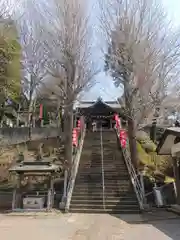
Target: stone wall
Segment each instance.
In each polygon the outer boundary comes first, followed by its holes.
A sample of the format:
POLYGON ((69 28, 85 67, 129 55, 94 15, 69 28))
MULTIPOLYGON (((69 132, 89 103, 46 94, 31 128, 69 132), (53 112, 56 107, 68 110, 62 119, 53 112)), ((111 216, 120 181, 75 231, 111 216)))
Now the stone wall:
POLYGON ((10 210, 12 209, 12 205, 13 193, 12 191, 6 192, 0 191, 0 211, 3 210, 10 210))
POLYGON ((0 128, 0 146, 4 146, 18 144, 29 141, 30 140, 38 140, 46 138, 51 138, 55 137, 62 136, 62 133, 60 128, 52 127, 46 128, 48 127, 34 128, 30 128, 24 127, 22 128, 0 128))
POLYGON ((37 127, 35 128, 31 128, 31 140, 35 140, 47 138, 51 138, 59 136, 63 135, 62 134, 61 130, 60 128, 52 127, 49 128, 45 127, 37 128, 37 127))

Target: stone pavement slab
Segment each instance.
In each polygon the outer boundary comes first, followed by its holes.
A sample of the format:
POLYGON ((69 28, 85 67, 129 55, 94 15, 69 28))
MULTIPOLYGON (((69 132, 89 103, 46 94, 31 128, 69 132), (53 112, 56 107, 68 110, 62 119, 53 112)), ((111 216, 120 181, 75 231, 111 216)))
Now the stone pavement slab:
POLYGON ((154 239, 163 240, 180 240, 180 218, 168 219, 166 216, 164 220, 159 220, 155 219, 154 221, 143 223, 141 215, 125 215, 113 216, 106 214, 69 214, 61 215, 56 214, 52 215, 48 215, 39 217, 35 216, 27 216, 23 217, 19 216, 14 216, 0 215, 0 233, 1 239, 10 240, 33 240, 52 240, 56 239, 63 240, 139 240, 143 239, 150 240, 154 239))

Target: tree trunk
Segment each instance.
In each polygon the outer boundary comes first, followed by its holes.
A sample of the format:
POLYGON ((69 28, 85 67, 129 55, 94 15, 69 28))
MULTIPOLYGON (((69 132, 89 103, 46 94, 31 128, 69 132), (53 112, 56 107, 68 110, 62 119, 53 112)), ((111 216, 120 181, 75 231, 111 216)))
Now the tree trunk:
POLYGON ((135 125, 133 113, 133 97, 130 93, 130 89, 129 80, 128 77, 124 82, 124 89, 125 103, 127 111, 128 119, 128 134, 129 142, 131 157, 132 162, 136 170, 137 170, 137 164, 138 158, 137 151, 136 138, 135 129, 135 125))
POLYGON ((16 123, 16 127, 19 127, 20 119, 20 114, 21 106, 19 102, 18 107, 18 109, 16 123))
POLYGON ((157 131, 156 125, 157 123, 156 122, 152 122, 152 125, 150 129, 150 138, 154 143, 156 140, 156 129, 157 131))
POLYGON ((135 127, 134 120, 128 120, 128 131, 129 143, 131 155, 131 159, 134 166, 137 171, 138 160, 137 149, 136 140, 135 127))
POLYGON ((72 152, 73 148, 72 143, 72 136, 73 120, 73 106, 72 104, 69 106, 65 106, 64 113, 64 138, 65 154, 65 160, 67 160, 69 164, 70 163, 72 162, 72 152))

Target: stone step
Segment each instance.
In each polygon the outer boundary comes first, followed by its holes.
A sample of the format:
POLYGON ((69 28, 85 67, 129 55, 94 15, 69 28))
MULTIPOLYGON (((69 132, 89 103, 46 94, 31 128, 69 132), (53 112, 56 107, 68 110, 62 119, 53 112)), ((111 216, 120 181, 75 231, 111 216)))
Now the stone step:
MULTIPOLYGON (((85 176, 80 176, 76 178, 76 182, 78 183, 79 182, 84 183, 82 182, 88 183, 92 183, 90 182, 94 183, 95 182, 99 183, 101 182, 102 184, 102 175, 96 176, 91 175, 93 176, 89 177, 85 176)), ((110 176, 105 176, 104 179, 106 182, 106 184, 109 180, 118 181, 125 180, 130 182, 129 176, 112 176, 108 177, 110 176)))
MULTIPOLYGON (((96 183, 91 183, 87 182, 81 183, 83 182, 78 182, 75 184, 75 188, 73 189, 78 188, 89 188, 87 189, 94 188, 102 188, 103 186, 102 182, 96 183)), ((132 189, 133 187, 131 183, 129 181, 129 184, 118 184, 114 183, 116 184, 111 184, 105 183, 104 185, 105 189, 112 189, 127 188, 132 189)))
MULTIPOLYGON (((94 209, 103 209, 103 203, 99 203, 93 204, 90 202, 88 203, 83 203, 75 204, 71 204, 71 209, 78 208, 82 208, 89 209, 87 208, 94 209)), ((106 210, 107 209, 111 209, 109 210, 116 209, 124 209, 122 210, 128 209, 135 210, 133 209, 137 210, 138 208, 137 204, 132 205, 120 204, 104 204, 106 210)))
MULTIPOLYGON (((100 170, 101 172, 102 168, 102 164, 93 164, 90 166, 79 166, 78 171, 80 172, 89 171, 93 170, 91 171, 96 171, 100 170)), ((127 172, 127 167, 123 165, 124 166, 121 166, 113 164, 112 166, 107 166, 105 163, 104 165, 104 170, 106 170, 108 172, 115 171, 117 172, 122 171, 127 172)))
MULTIPOLYGON (((79 190, 83 190, 84 192, 87 188, 87 191, 96 191, 100 190, 100 192, 103 188, 103 186, 101 185, 83 185, 77 184, 74 189, 74 191, 79 190)), ((127 185, 117 186, 119 185, 112 186, 114 185, 110 186, 106 185, 104 186, 104 190, 109 192, 110 191, 120 191, 129 190, 129 191, 131 190, 132 192, 133 188, 131 185, 127 185)))
MULTIPOLYGON (((97 182, 99 178, 99 181, 102 181, 102 173, 82 173, 78 175, 77 178, 77 179, 88 178, 89 181, 93 180, 93 178, 97 180, 97 182)), ((118 176, 117 173, 108 174, 104 172, 104 180, 105 178, 108 182, 108 179, 127 180, 129 179, 129 175, 127 174, 121 174, 120 172, 118 176)))
MULTIPOLYGON (((123 201, 128 202, 132 201, 133 202, 137 202, 137 198, 136 198, 135 194, 131 194, 130 196, 130 194, 127 196, 123 196, 122 194, 122 196, 106 195, 104 196, 107 202, 108 201, 123 201)), ((71 201, 76 200, 82 201, 84 200, 97 201, 95 200, 100 201, 101 201, 103 197, 102 195, 77 195, 73 194, 73 199, 72 197, 71 201)))
MULTIPOLYGON (((79 166, 84 166, 82 167, 94 165, 98 166, 99 164, 99 167, 102 163, 102 160, 100 159, 96 160, 90 159, 88 161, 86 160, 82 161, 84 160, 81 161, 79 166)), ((114 162, 111 158, 111 160, 107 160, 107 162, 104 161, 103 164, 104 162, 105 166, 111 166, 109 167, 114 166, 123 166, 121 167, 125 166, 124 167, 126 166, 125 163, 118 162, 114 162)))
MULTIPOLYGON (((92 170, 92 171, 96 169, 102 169, 102 164, 94 164, 90 165, 80 165, 78 169, 80 171, 88 170, 92 170)), ((114 164, 111 166, 106 166, 108 165, 104 163, 104 169, 109 170, 117 170, 115 171, 119 170, 118 171, 120 170, 127 171, 127 167, 123 165, 118 165, 114 164)))
MULTIPOLYGON (((90 195, 95 196, 103 196, 103 191, 102 189, 98 191, 97 189, 97 191, 93 191, 89 190, 85 191, 83 189, 79 190, 81 189, 75 189, 73 193, 73 196, 77 196, 79 192, 79 195, 90 196, 90 195)), ((114 197, 112 196, 116 197, 127 196, 129 197, 130 196, 129 194, 129 190, 131 189, 123 189, 125 190, 121 189, 123 190, 115 190, 109 191, 111 190, 107 190, 105 191, 104 189, 104 195, 106 196, 110 196, 114 197)))
POLYGON ((139 214, 140 212, 140 210, 138 209, 97 209, 83 208, 79 207, 81 208, 71 208, 71 206, 69 212, 74 213, 80 213, 97 214, 104 214, 102 213, 107 214, 107 213, 111 214, 139 214))
MULTIPOLYGON (((93 162, 89 163, 84 163, 79 165, 79 169, 87 167, 87 168, 92 167, 102 167, 102 162, 97 163, 93 162)), ((125 164, 115 163, 111 162, 113 163, 103 163, 104 165, 104 167, 108 168, 119 167, 126 168, 126 165, 125 164)))
MULTIPOLYGON (((136 207, 138 203, 137 200, 133 200, 129 199, 130 200, 125 199, 127 200, 115 199, 107 199, 106 197, 105 202, 108 205, 115 205, 119 204, 126 205, 136 205, 136 207)), ((71 204, 74 205, 80 204, 82 205, 91 203, 92 204, 97 206, 98 205, 103 204, 103 198, 95 200, 93 199, 75 199, 71 200, 71 204)))
MULTIPOLYGON (((82 195, 102 195, 103 193, 102 194, 103 190, 101 189, 89 189, 75 188, 74 191, 74 193, 72 193, 77 195, 78 193, 82 195)), ((129 193, 126 193, 130 191, 129 190, 133 191, 131 189, 127 188, 123 188, 119 189, 112 189, 104 190, 104 194, 110 196, 108 195, 121 196, 122 194, 126 194, 128 196, 129 193)))
MULTIPOLYGON (((106 174, 106 176, 109 175, 111 176, 112 174, 115 175, 119 175, 124 176, 122 175, 126 176, 128 175, 129 177, 129 175, 128 171, 120 169, 118 170, 109 170, 105 169, 107 170, 104 169, 104 174, 106 174)), ((78 172, 78 175, 93 175, 102 174, 102 169, 99 169, 95 168, 97 169, 92 170, 94 169, 84 169, 84 171, 82 171, 78 172)))
MULTIPOLYGON (((95 187, 91 185, 92 186, 83 186, 77 185, 79 186, 75 186, 74 191, 92 192, 102 191, 103 187, 101 186, 99 186, 95 187)), ((132 192, 132 187, 130 186, 119 186, 121 187, 116 186, 114 187, 105 187, 104 191, 107 192, 120 192, 124 191, 122 192, 126 191, 126 192, 131 190, 132 192)))
MULTIPOLYGON (((99 182, 102 181, 102 175, 100 174, 98 175, 90 175, 90 177, 86 175, 81 175, 76 178, 76 181, 82 181, 82 180, 90 182, 92 181, 96 181, 95 180, 99 182)), ((110 175, 112 176, 106 175, 104 175, 104 178, 106 181, 111 180, 125 180, 129 181, 127 180, 131 181, 130 180, 128 175, 124 176, 110 175)))
MULTIPOLYGON (((102 166, 102 161, 101 159, 95 160, 91 159, 91 160, 86 161, 88 160, 81 161, 81 164, 80 162, 79 167, 85 167, 98 166, 102 166)), ((111 167, 115 166, 120 167, 126 167, 126 164, 125 163, 117 162, 113 162, 113 160, 107 160, 107 162, 103 162, 104 166, 107 167, 111 167)))
MULTIPOLYGON (((104 197, 107 199, 131 199, 135 200, 137 199, 135 194, 133 192, 129 193, 125 192, 119 193, 110 192, 108 193, 104 193, 104 197)), ((99 192, 89 193, 77 192, 73 192, 72 199, 70 200, 77 199, 82 199, 80 198, 87 199, 102 199, 103 197, 103 193, 101 192, 97 193, 99 192)))
MULTIPOLYGON (((111 175, 115 176, 113 175, 118 176, 129 176, 129 175, 128 171, 122 170, 118 169, 120 170, 107 170, 105 171, 104 169, 104 174, 107 176, 113 176, 111 175)), ((79 176, 82 175, 80 176, 85 175, 97 175, 102 174, 102 169, 93 169, 95 170, 89 169, 84 169, 84 171, 80 171, 76 174, 79 176)))
MULTIPOLYGON (((82 167, 77 170, 81 173, 86 172, 90 172, 94 173, 98 172, 102 172, 102 167, 103 166, 93 166, 89 167, 84 167, 84 168, 82 167)), ((103 171, 109 173, 114 172, 112 173, 116 172, 117 173, 122 172, 127 173, 127 171, 126 167, 122 167, 114 166, 113 167, 109 168, 111 167, 104 167, 103 169, 105 170, 103 171)))
MULTIPOLYGON (((122 185, 128 186, 126 185, 131 185, 131 184, 130 180, 106 180, 105 178, 104 185, 107 186, 122 186, 120 185, 124 186, 122 185)), ((82 181, 82 180, 80 181, 76 180, 76 185, 89 185, 89 184, 94 186, 98 185, 96 186, 101 185, 102 187, 102 178, 100 182, 99 180, 99 182, 95 180, 96 181, 82 181)))
POLYGON ((139 208, 136 196, 133 189, 127 169, 126 165, 122 158, 120 151, 118 155, 117 140, 116 135, 114 131, 106 133, 103 132, 104 164, 104 170, 105 188, 103 193, 102 178, 102 164, 100 142, 100 133, 89 133, 86 136, 83 151, 81 158, 74 188, 71 201, 70 210, 71 212, 88 213, 114 213, 112 214, 121 213, 139 213, 139 208), (106 210, 103 209, 103 197, 105 197, 105 202, 106 210))
MULTIPOLYGON (((80 187, 84 186, 85 187, 101 187, 103 186, 102 182, 102 178, 100 181, 90 181, 92 182, 88 181, 85 182, 81 181, 76 181, 76 185, 80 187)), ((104 186, 108 188, 108 187, 112 188, 110 187, 122 187, 120 186, 124 187, 123 186, 127 187, 128 186, 132 186, 131 182, 129 181, 124 181, 114 182, 110 182, 105 180, 104 182, 104 186)))

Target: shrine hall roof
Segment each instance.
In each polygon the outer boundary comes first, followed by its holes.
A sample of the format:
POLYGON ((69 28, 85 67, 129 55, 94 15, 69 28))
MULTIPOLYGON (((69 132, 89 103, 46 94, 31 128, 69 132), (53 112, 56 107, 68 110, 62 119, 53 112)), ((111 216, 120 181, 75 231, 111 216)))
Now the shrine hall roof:
POLYGON ((55 172, 59 170, 60 170, 60 168, 59 166, 55 164, 51 164, 50 162, 27 162, 29 161, 21 163, 20 163, 14 166, 9 169, 10 172, 15 172, 20 173, 27 172, 25 173, 30 172, 55 172))
POLYGON ((169 127, 171 128, 167 128, 164 132, 157 147, 157 153, 160 155, 171 155, 171 149, 174 144, 175 140, 178 138, 180 138, 180 127, 169 127))
MULTIPOLYGON (((79 108, 86 108, 93 107, 96 103, 97 105, 97 101, 83 101, 78 103, 77 103, 76 107, 79 108)), ((114 109, 120 109, 121 107, 119 103, 115 101, 104 101, 106 102, 101 102, 104 104, 114 109)))

